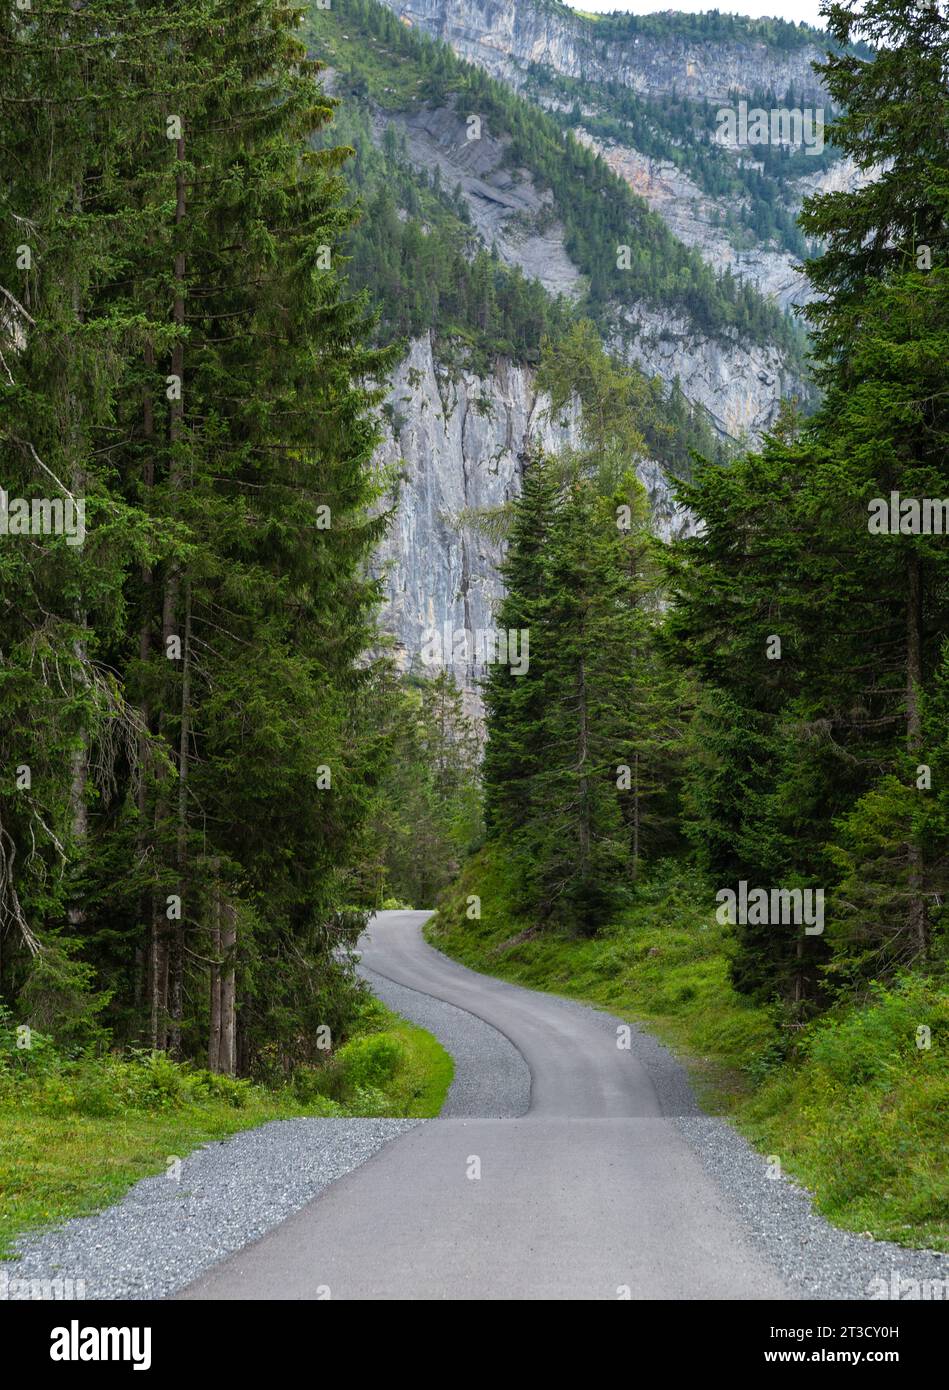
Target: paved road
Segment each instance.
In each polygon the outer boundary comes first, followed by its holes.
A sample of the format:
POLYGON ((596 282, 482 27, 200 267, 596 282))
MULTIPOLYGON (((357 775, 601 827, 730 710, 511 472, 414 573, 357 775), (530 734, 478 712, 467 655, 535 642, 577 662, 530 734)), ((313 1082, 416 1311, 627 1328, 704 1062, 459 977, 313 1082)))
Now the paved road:
POLYGON ((424 1123, 393 1141, 261 1239, 228 1258, 178 1296, 193 1299, 612 1299, 791 1298, 794 1294, 748 1236, 735 1209, 682 1137, 635 1050, 623 1050, 602 1014, 475 974, 430 948, 421 937, 424 912, 389 912, 375 918, 364 944, 364 963, 378 975, 469 1012, 501 1032, 522 1055, 530 1071, 529 1107, 521 1118, 455 1117, 424 1123))

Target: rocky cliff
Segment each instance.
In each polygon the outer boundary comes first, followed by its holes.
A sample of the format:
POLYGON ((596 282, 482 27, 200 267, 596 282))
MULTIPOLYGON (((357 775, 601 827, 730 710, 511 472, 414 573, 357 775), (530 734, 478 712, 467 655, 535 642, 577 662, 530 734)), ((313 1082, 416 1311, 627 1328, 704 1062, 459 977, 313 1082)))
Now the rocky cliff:
MULTIPOLYGON (((520 492, 520 455, 530 440, 553 452, 579 442, 580 417, 577 408, 549 419, 547 398, 537 391, 532 370, 499 359, 491 376, 462 372, 452 376, 435 358, 429 336, 415 340, 393 377, 384 412, 385 439, 376 456, 379 467, 399 470, 394 523, 377 557, 377 571, 383 576, 386 596, 382 627, 393 637, 397 659, 402 669, 422 668, 424 640, 434 629, 473 632, 491 628, 493 606, 502 592, 498 574, 499 550, 480 529, 463 519, 465 513, 500 506, 520 492)), ((674 508, 663 471, 654 461, 644 461, 638 472, 649 493, 658 530, 666 536, 681 531, 689 519, 674 508)), ((474 690, 483 670, 472 650, 453 664, 458 682, 469 692, 471 709, 478 709, 474 690)))
MULTIPOLYGON (((553 452, 579 441, 579 412, 551 422, 531 368, 501 358, 479 371, 448 368, 427 333, 415 339, 393 377, 383 417, 385 434, 377 464, 399 472, 392 528, 376 559, 386 596, 383 620, 403 669, 423 668, 433 632, 450 648, 452 634, 489 630, 500 591, 498 546, 470 520, 470 513, 500 507, 521 489, 520 457, 529 441, 553 452)), ((393 52, 379 32, 359 33, 343 18, 334 30, 328 52, 346 75, 340 95, 363 103, 376 148, 398 149, 424 186, 450 191, 480 241, 553 294, 582 300, 588 283, 571 253, 578 254, 575 230, 568 235, 570 193, 513 160, 509 124, 484 116, 472 137, 469 106, 456 100, 451 82, 428 89, 428 68, 420 63, 395 90, 384 72, 393 52)), ((553 106, 536 83, 537 66, 591 84, 620 81, 655 102, 673 91, 699 99, 794 86, 800 101, 819 94, 809 65, 818 50, 800 46, 782 50, 752 41, 690 45, 671 27, 662 39, 635 33, 621 42, 598 40, 590 22, 550 0, 382 0, 406 27, 424 31, 541 104, 553 106)), ((774 420, 783 396, 801 390, 788 354, 761 334, 758 341, 727 328, 704 333, 681 300, 675 310, 655 295, 647 303, 630 294, 600 326, 612 350, 669 384, 677 379, 687 400, 698 406, 723 437, 754 442, 774 420)), ((695 247, 712 266, 752 281, 786 307, 800 286, 788 256, 763 244, 739 253, 720 228, 720 215, 685 171, 669 161, 647 159, 633 148, 581 129, 575 131, 663 218, 678 239, 695 247)), ((639 466, 660 534, 680 532, 691 523, 672 506, 668 482, 658 462, 650 459, 639 466)), ((482 666, 471 646, 450 662, 475 712, 482 666)), ((324 76, 331 91, 337 77, 331 67, 324 76)), ((415 62, 411 44, 401 55, 415 62)))
POLYGON ((530 63, 542 64, 561 74, 591 82, 619 82, 642 94, 661 95, 674 92, 699 99, 724 100, 730 93, 769 90, 781 95, 791 87, 807 102, 820 97, 821 87, 810 65, 820 54, 816 46, 806 45, 790 50, 776 50, 763 41, 697 42, 675 34, 659 38, 637 33, 618 42, 597 38, 597 24, 547 0, 383 0, 404 21, 448 42, 459 56, 514 84, 530 63))

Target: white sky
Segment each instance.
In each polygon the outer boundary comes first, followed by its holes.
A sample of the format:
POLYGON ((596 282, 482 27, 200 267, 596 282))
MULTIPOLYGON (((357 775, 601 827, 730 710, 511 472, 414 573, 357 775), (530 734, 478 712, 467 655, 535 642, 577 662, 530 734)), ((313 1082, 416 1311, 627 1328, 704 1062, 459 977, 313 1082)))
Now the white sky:
POLYGON ((733 13, 756 17, 766 16, 777 17, 796 22, 804 21, 823 28, 819 15, 819 0, 567 0, 576 9, 609 13, 618 10, 639 15, 672 10, 682 12, 697 13, 717 9, 724 13, 733 13))

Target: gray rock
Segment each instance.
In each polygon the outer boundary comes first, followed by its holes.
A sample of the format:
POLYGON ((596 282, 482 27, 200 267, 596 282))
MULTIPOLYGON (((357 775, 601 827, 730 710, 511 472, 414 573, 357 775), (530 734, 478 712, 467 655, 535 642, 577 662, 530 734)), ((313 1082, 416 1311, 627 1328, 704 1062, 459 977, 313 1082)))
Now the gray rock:
POLYGON ((531 63, 543 64, 563 75, 592 82, 615 81, 643 94, 658 95, 676 92, 694 99, 725 100, 731 93, 770 90, 782 96, 791 86, 809 102, 820 98, 823 90, 811 64, 825 55, 821 46, 809 44, 793 50, 779 51, 760 41, 692 41, 684 37, 637 35, 622 41, 597 40, 595 29, 567 10, 528 0, 386 0, 382 2, 412 25, 448 42, 458 55, 515 84, 531 63))

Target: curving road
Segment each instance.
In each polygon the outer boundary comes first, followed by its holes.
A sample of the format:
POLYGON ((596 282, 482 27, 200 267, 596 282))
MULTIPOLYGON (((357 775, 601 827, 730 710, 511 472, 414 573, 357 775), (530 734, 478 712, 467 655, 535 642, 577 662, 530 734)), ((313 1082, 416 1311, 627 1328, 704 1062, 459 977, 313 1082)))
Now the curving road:
POLYGON ((587 1008, 473 973, 427 946, 421 935, 425 912, 387 912, 376 916, 364 941, 363 965, 400 991, 400 1011, 428 1026, 423 1005, 440 999, 470 1017, 486 1063, 479 1079, 477 1057, 469 1058, 442 1117, 407 1131, 269 1233, 223 1261, 178 1296, 196 1299, 618 1299, 752 1299, 796 1296, 748 1234, 737 1211, 699 1161, 672 1118, 682 1103, 682 1091, 666 1085, 661 1063, 648 1065, 640 1050, 618 1047, 615 1020, 587 1008), (494 1066, 514 1086, 525 1076, 520 1057, 530 1074, 517 1106, 491 1086, 494 1066), (490 1040, 485 1023, 504 1037, 490 1040))

